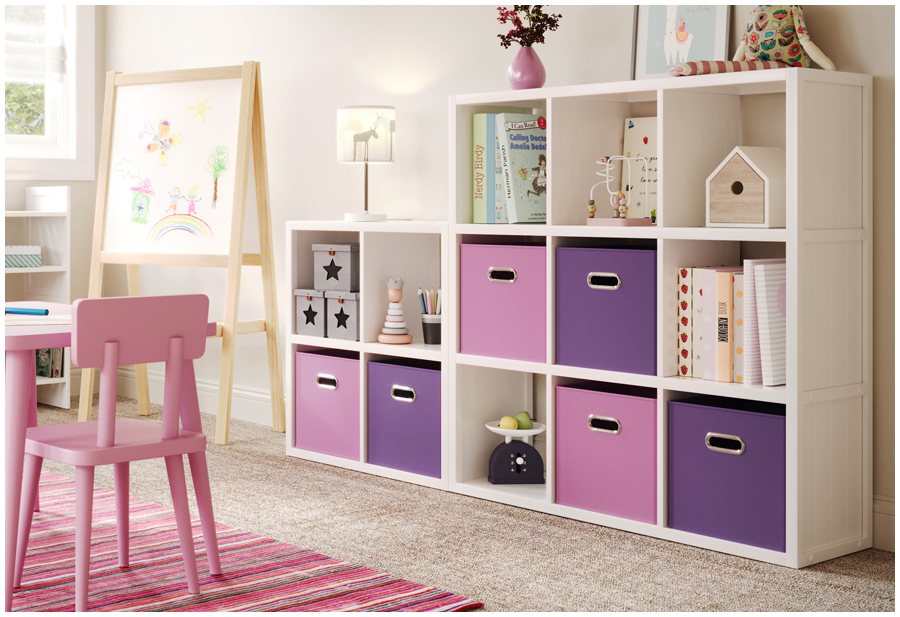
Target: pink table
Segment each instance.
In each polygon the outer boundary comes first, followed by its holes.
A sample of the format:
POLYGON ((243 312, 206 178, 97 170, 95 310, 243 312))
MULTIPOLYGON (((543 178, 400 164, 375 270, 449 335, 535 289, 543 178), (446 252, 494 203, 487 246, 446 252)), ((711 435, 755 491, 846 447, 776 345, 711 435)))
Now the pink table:
MULTIPOLYGON (((5 538, 6 542, 5 601, 5 612, 11 612, 14 567, 23 471, 26 428, 37 425, 35 349, 71 346, 71 325, 45 325, 41 326, 6 326, 5 331, 6 369, 5 474, 5 538)), ((189 361, 183 363, 182 384, 195 384, 191 393, 183 393, 180 414, 182 427, 186 430, 202 432, 193 363, 189 361)), ((41 302, 6 302, 5 306, 12 306, 49 309, 51 315, 71 315, 71 305, 41 302)), ((216 326, 214 322, 208 324, 207 336, 215 336, 216 326)))

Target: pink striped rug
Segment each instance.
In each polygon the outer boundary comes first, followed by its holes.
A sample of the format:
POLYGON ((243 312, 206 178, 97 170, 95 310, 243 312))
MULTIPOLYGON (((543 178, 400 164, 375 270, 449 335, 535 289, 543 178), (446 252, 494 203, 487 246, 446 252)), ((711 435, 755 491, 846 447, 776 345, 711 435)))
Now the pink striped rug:
MULTIPOLYGON (((173 513, 170 509, 131 497, 131 567, 124 569, 117 568, 114 498, 112 490, 95 488, 89 611, 459 611, 483 607, 482 603, 438 589, 392 577, 381 572, 304 550, 222 525, 217 525, 223 575, 209 576, 198 519, 193 522, 200 578, 201 595, 192 597, 187 591, 173 513)), ((24 569, 22 587, 14 592, 13 611, 74 611, 74 479, 44 474, 41 483, 41 512, 35 516, 24 569)))

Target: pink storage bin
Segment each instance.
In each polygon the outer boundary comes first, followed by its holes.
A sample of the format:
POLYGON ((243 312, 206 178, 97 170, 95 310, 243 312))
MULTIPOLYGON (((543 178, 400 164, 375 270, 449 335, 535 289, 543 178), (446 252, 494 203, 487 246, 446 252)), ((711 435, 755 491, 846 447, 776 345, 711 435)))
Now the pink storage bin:
POLYGON ((546 360, 546 247, 540 246, 478 245, 462 244, 460 251, 460 353, 541 362, 546 360))
POLYGON ((298 448, 354 460, 360 460, 360 376, 359 359, 343 357, 340 352, 296 352, 296 378, 295 443, 298 448))
POLYGON ((656 399, 561 386, 557 388, 556 481, 556 503, 651 524, 656 524, 656 399))

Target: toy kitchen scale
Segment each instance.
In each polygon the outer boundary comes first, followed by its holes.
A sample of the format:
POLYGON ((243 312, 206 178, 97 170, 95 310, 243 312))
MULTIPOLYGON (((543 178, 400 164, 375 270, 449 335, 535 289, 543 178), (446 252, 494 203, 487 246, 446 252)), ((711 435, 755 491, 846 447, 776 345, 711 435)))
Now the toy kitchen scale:
MULTIPOLYGON (((485 426, 491 431, 504 436, 505 441, 496 447, 490 456, 488 479, 492 484, 544 484, 544 465, 542 457, 530 442, 532 437, 543 432, 546 428, 546 424, 528 421, 522 423, 526 426, 530 424, 532 428, 509 428, 516 425, 514 418, 506 417, 499 421, 488 422, 485 426)), ((527 417, 527 411, 516 415, 517 420, 523 413, 527 417)))

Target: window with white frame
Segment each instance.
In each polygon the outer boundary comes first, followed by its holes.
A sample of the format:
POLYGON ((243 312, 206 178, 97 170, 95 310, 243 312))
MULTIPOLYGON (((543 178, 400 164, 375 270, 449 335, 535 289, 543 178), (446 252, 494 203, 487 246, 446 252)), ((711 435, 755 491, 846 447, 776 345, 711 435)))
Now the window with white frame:
POLYGON ((5 158, 7 179, 87 180, 94 178, 93 39, 93 7, 78 7, 63 5, 5 5, 5 158))

